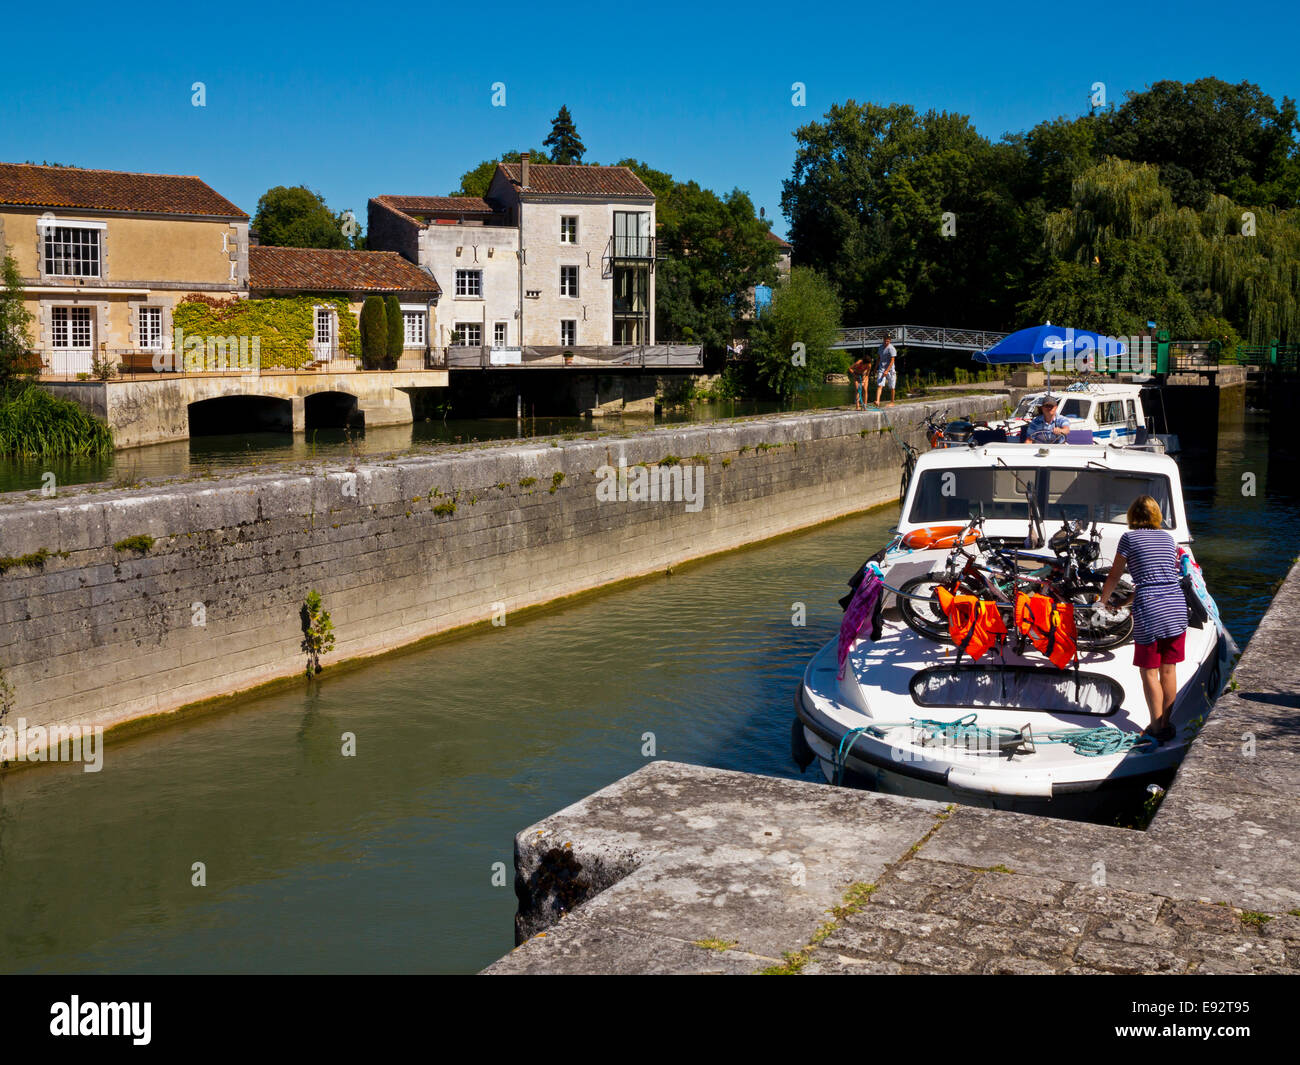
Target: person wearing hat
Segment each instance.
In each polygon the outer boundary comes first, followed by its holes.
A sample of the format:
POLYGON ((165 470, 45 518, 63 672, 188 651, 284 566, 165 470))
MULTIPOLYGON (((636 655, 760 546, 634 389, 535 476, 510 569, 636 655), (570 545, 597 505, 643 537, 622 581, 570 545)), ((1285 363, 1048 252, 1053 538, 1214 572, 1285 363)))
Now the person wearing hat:
POLYGON ((1026 441, 1032 443, 1064 443, 1070 431, 1070 423, 1068 419, 1058 414, 1058 399, 1048 393, 1039 403, 1037 416, 1027 425, 1026 441))

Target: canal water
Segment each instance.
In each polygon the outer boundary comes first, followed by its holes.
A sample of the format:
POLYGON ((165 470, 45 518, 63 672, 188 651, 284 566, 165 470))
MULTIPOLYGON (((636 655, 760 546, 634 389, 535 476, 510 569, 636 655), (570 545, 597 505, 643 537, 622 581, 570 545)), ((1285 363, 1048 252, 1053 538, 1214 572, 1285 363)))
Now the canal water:
MULTIPOLYGON (((897 508, 888 507, 564 605, 318 679, 109 746, 99 774, 64 765, 25 770, 0 779, 0 970, 124 972, 472 972, 511 949, 514 910, 512 840, 516 832, 645 764, 651 742, 655 757, 785 777, 800 776, 789 755, 792 692, 806 659, 837 630, 845 578, 886 539, 897 508), (342 757, 343 733, 355 734, 356 757, 342 757), (806 608, 806 625, 791 624, 798 603, 806 608), (203 863, 206 886, 194 886, 196 863, 203 863)), ((1300 545, 1299 454, 1270 447, 1264 422, 1220 426, 1218 455, 1184 471, 1198 558, 1234 632, 1244 645, 1300 545)))

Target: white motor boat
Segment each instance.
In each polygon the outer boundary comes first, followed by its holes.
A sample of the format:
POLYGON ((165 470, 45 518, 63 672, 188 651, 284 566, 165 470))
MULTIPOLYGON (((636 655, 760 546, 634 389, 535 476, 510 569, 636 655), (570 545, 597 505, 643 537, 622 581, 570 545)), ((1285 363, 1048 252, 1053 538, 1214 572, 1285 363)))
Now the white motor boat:
MULTIPOLYGON (((1143 385, 1103 381, 1079 381, 1052 392, 1060 401, 1058 413, 1069 420, 1072 432, 1090 433, 1092 441, 1114 446, 1136 447, 1173 453, 1178 450, 1177 435, 1152 433, 1142 400, 1143 385)), ((1005 420, 989 423, 992 429, 1002 428, 1013 441, 1034 416, 1038 406, 1049 392, 1045 389, 1023 396, 1013 414, 1005 420)))
MULTIPOLYGON (((872 558, 887 589, 878 614, 879 638, 870 639, 867 624, 849 647, 841 673, 838 639, 823 647, 808 665, 795 697, 794 753, 801 765, 816 759, 829 782, 875 790, 1071 817, 1097 817, 1114 807, 1132 806, 1150 783, 1167 784, 1217 696, 1236 650, 1207 596, 1210 620, 1187 631, 1185 661, 1177 666, 1178 695, 1171 715, 1177 738, 1160 744, 1141 734, 1150 722, 1140 672, 1132 663, 1132 639, 1081 641, 1077 662, 1061 669, 1031 645, 1019 650, 1014 639, 972 661, 953 644, 907 624, 898 591, 933 581, 954 554, 951 546, 975 516, 983 519, 979 543, 966 550, 1020 551, 1037 526, 1049 536, 1063 522, 1090 529, 1099 568, 1113 559, 1131 501, 1148 494, 1160 504, 1166 528, 1184 549, 1192 543, 1177 464, 1165 454, 1099 445, 994 444, 932 450, 918 458, 892 542, 872 558)), ((1082 595, 1076 599, 1080 634, 1103 608, 1082 595)), ((1053 556, 1049 546, 1018 560, 1025 568, 1046 564, 1053 556)))

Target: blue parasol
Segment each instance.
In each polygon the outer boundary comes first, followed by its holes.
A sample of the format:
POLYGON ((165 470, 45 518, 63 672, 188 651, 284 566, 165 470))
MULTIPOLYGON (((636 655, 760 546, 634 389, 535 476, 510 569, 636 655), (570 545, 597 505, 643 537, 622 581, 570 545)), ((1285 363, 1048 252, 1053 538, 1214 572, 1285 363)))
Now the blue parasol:
POLYGON ((1047 323, 1014 332, 986 351, 977 351, 972 354, 972 360, 994 365, 1029 363, 1040 366, 1048 362, 1048 369, 1073 369, 1084 359, 1112 359, 1127 352, 1126 345, 1121 340, 1096 333, 1047 323))

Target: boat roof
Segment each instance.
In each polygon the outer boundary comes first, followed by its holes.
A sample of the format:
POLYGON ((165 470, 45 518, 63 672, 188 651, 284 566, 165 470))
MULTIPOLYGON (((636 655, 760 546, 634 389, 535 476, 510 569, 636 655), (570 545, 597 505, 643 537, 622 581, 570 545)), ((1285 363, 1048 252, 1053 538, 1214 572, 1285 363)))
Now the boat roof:
POLYGON ((1075 397, 1080 395, 1099 396, 1115 396, 1129 398, 1136 398, 1145 386, 1137 383, 1106 382, 1073 382, 1064 387, 1043 388, 1037 391, 1026 393, 1023 398, 1036 399, 1049 393, 1059 397, 1075 397))
POLYGON ((1168 454, 1100 445, 990 443, 982 445, 933 449, 918 456, 916 468, 918 472, 933 469, 964 468, 984 468, 997 465, 999 458, 1009 466, 1077 467, 1085 468, 1092 463, 1110 470, 1166 474, 1178 485, 1177 464, 1168 454))

